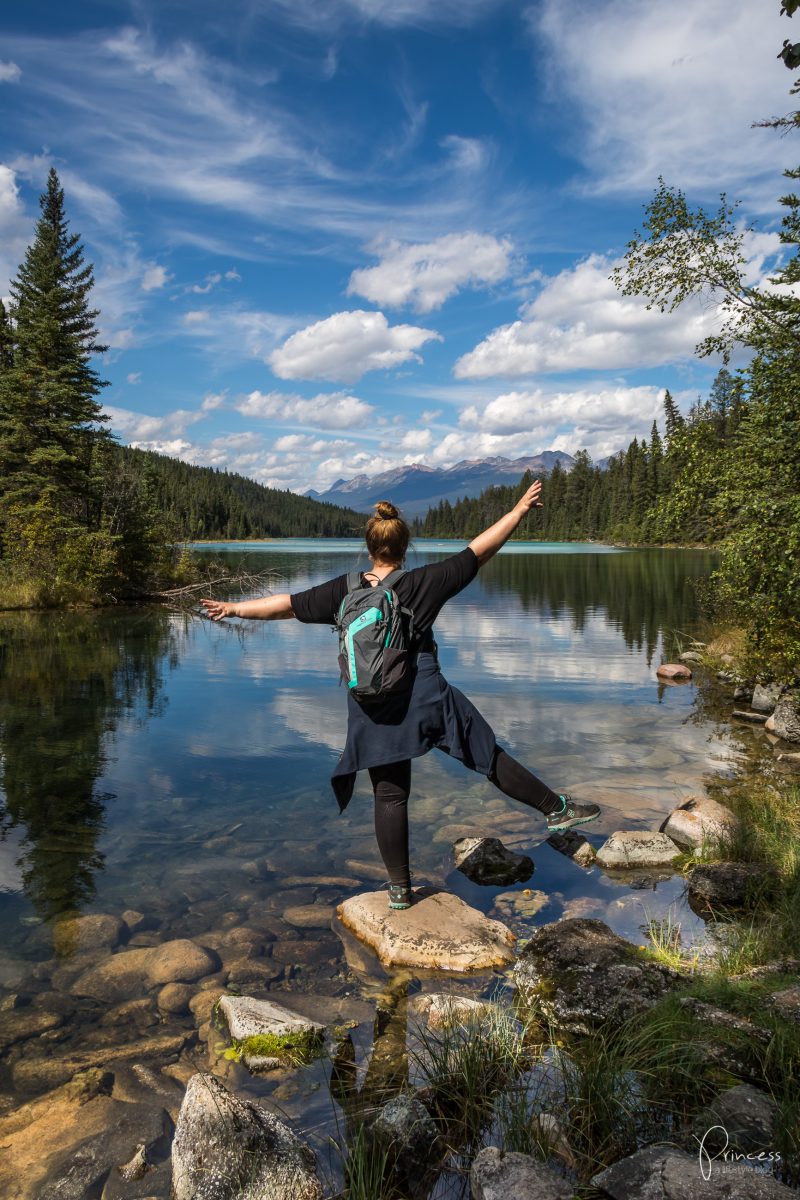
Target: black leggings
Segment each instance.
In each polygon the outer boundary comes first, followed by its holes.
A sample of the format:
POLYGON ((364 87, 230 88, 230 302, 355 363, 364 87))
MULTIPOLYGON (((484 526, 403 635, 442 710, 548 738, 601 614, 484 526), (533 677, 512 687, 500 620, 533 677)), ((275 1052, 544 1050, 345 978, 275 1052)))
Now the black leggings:
MULTIPOLYGON (((411 779, 411 760, 406 760, 368 769, 375 796, 375 830, 378 847, 387 870, 390 883, 409 886, 408 802, 411 779)), ((488 779, 504 794, 547 815, 562 808, 562 802, 560 797, 504 750, 498 747, 488 779)))

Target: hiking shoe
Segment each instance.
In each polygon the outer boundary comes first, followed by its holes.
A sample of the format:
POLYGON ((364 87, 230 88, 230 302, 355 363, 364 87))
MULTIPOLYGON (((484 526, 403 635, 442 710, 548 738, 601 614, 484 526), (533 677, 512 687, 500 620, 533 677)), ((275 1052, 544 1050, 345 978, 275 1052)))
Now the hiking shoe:
POLYGON ((404 910, 411 907, 413 897, 410 886, 388 884, 388 894, 389 908, 396 910, 404 910))
POLYGON ((562 795, 558 798, 562 801, 562 809, 547 816, 546 826, 549 833, 556 833, 563 832, 576 826, 585 824, 594 820, 600 815, 601 809, 596 804, 582 804, 575 801, 568 795, 562 795))

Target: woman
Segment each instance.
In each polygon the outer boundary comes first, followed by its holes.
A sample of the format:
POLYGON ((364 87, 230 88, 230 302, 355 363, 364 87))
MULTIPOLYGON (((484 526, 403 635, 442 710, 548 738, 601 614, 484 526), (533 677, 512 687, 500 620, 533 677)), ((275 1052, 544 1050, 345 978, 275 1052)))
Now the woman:
MULTIPOLYGON (((406 910, 412 902, 409 867, 407 802, 410 794, 411 760, 437 747, 488 778, 504 794, 540 811, 546 818, 548 833, 562 832, 595 819, 601 813, 597 805, 576 803, 569 795, 555 793, 498 745, 494 733, 473 704, 441 676, 432 626, 444 603, 464 588, 505 543, 532 507, 540 507, 541 483, 536 480, 510 512, 471 541, 468 547, 444 560, 407 571, 390 584, 402 606, 412 612, 417 656, 410 689, 363 706, 348 692, 348 726, 346 744, 331 781, 341 811, 351 799, 357 770, 368 769, 374 792, 376 838, 389 878, 389 907, 406 910)), ((296 618, 302 622, 332 625, 348 587, 346 574, 305 591, 236 603, 202 600, 208 615, 217 621, 230 616, 266 620, 296 618)), ((361 586, 375 586, 403 565, 409 541, 409 529, 394 506, 384 500, 367 523, 365 541, 372 568, 361 577, 361 586)))

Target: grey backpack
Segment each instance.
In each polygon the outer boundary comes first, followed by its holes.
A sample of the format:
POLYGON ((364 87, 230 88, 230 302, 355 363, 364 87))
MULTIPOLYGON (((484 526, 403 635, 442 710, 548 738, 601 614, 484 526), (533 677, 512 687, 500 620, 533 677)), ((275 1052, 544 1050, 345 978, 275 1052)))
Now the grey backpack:
POLYGON ((353 696, 361 703, 370 703, 408 689, 412 681, 412 669, 415 656, 413 648, 413 614, 402 606, 392 585, 405 572, 396 569, 375 586, 363 586, 359 572, 348 573, 347 590, 336 616, 336 626, 339 636, 339 662, 342 679, 353 696))

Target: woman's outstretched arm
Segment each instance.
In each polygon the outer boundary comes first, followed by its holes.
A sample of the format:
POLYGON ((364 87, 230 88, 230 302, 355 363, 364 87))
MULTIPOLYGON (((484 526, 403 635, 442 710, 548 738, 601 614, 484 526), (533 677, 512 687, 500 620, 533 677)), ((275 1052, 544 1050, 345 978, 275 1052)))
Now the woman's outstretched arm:
POLYGON ((263 620, 290 619, 295 617, 289 594, 278 594, 273 596, 247 601, 231 603, 204 599, 199 602, 206 608, 206 614, 214 620, 219 621, 227 617, 236 617, 263 620))
POLYGON ((541 490, 541 482, 537 479, 519 500, 512 510, 470 542, 469 547, 476 554, 480 567, 491 558, 505 543, 532 507, 542 507, 539 497, 541 490))

